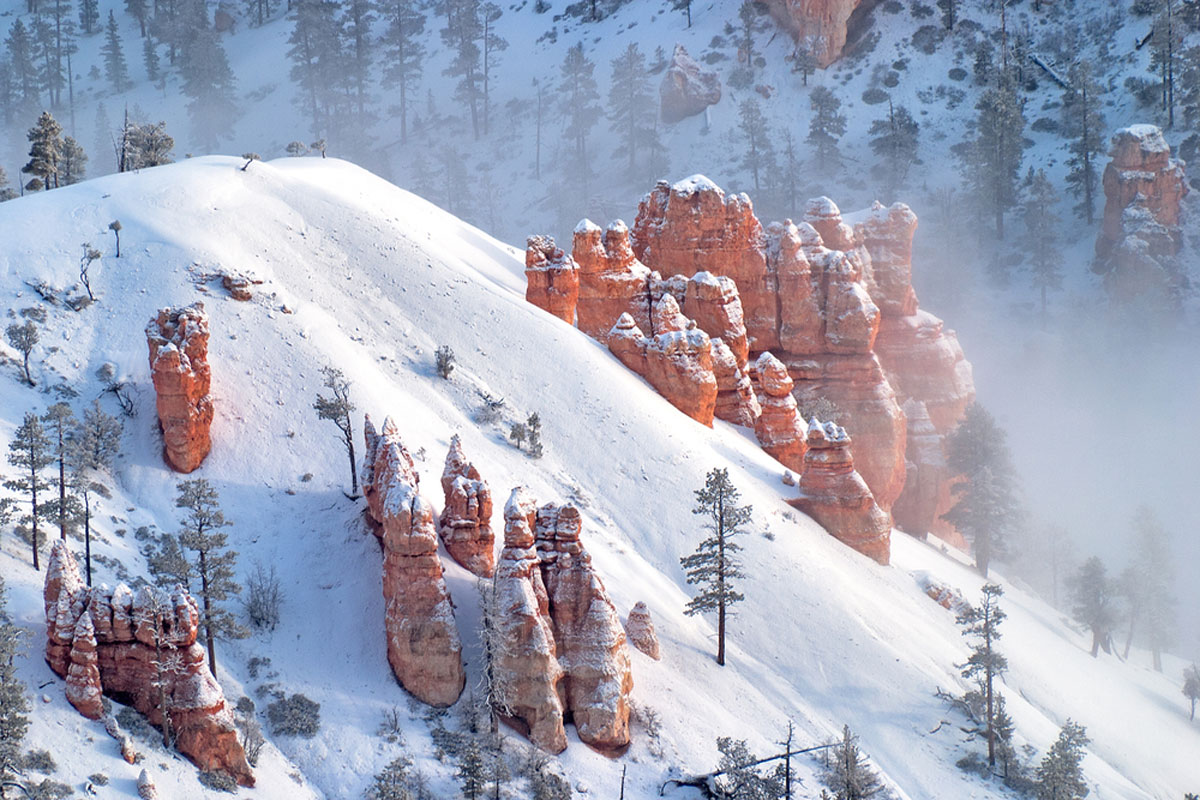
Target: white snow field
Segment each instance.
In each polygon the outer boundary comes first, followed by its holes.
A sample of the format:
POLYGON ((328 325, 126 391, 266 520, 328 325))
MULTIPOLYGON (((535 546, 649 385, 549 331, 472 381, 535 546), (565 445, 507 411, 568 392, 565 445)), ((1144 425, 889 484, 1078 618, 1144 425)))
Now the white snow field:
MULTIPOLYGON (((133 575, 147 574, 134 531, 143 525, 176 530, 175 475, 163 463, 142 328, 159 307, 203 301, 211 319, 210 360, 216 409, 212 453, 196 473, 218 488, 243 577, 257 560, 277 567, 284 590, 284 619, 275 631, 217 645, 221 682, 231 703, 266 683, 320 702, 322 727, 314 739, 273 736, 257 771, 258 787, 238 794, 266 798, 360 798, 373 775, 403 752, 429 775, 437 797, 457 797, 453 764, 436 759, 424 709, 399 688, 386 664, 378 546, 361 519, 362 501, 347 500, 347 458, 334 427, 311 410, 325 364, 337 365, 353 381, 355 424, 392 415, 417 461, 427 499, 440 508, 442 461, 453 433, 492 486, 498 513, 512 486, 528 485, 540 502, 572 501, 584 515, 583 540, 623 617, 638 599, 648 603, 664 648, 661 663, 633 651, 636 703, 662 720, 657 746, 639 721, 630 752, 614 761, 572 739, 560 765, 581 797, 616 798, 623 764, 628 766, 626 798, 653 798, 666 778, 715 768, 717 736, 744 738, 757 753, 774 752, 792 719, 801 745, 827 742, 848 723, 899 799, 950 800, 1009 796, 1006 790, 957 769, 954 762, 982 743, 964 743, 963 721, 934 692, 964 689, 957 667, 968 651, 951 614, 925 596, 916 579, 925 574, 976 599, 982 579, 959 558, 895 532, 892 568, 881 567, 841 545, 787 504, 781 466, 761 452, 749 431, 720 423, 710 431, 678 412, 590 338, 525 302, 521 253, 348 162, 309 158, 250 164, 228 157, 205 157, 137 173, 111 176, 0 205, 0 308, 46 307, 49 315, 34 355, 36 390, 19 383, 16 360, 0 366, 0 441, 7 442, 26 411, 44 412, 60 382, 77 389, 76 411, 102 393, 95 369, 109 361, 135 386, 138 416, 126 420, 113 500, 100 502, 96 554, 121 560, 133 575), (682 614, 689 593, 679 563, 704 533, 692 497, 713 467, 726 467, 756 513, 745 545, 745 598, 732 624, 727 667, 715 665, 713 621, 682 614), (79 312, 44 304, 29 283, 72 288, 82 241, 106 253, 91 273, 99 302, 79 312), (506 441, 507 424, 534 412, 542 418, 546 457, 533 461, 506 441), (207 273, 245 271, 262 280, 249 303, 234 302, 207 273), (479 425, 480 390, 506 400, 505 424, 479 425), (399 708, 405 742, 389 744, 377 731, 386 711, 399 708), (452 346, 458 365, 449 381, 435 375, 433 351, 452 346), (114 259, 107 225, 122 221, 122 256, 114 259), (270 657, 270 666, 253 679, 247 662, 270 657)), ((1150 671, 1144 652, 1125 663, 1089 657, 1090 639, 1030 594, 1006 585, 1003 647, 1011 666, 1003 687, 1020 739, 1040 758, 1068 717, 1085 724, 1093 740, 1084 768, 1096 800, 1177 798, 1200 789, 1196 733, 1177 683, 1183 665, 1169 658, 1164 676, 1150 671)), ((9 586, 11 611, 28 636, 18 670, 28 686, 34 723, 25 746, 49 749, 60 764, 54 778, 78 787, 93 772, 112 778, 99 797, 132 797, 138 768, 124 763, 102 727, 79 716, 64 700, 63 683, 44 665, 40 575, 29 564, 28 546, 7 529, 0 536, 0 570, 9 586)), ((141 743, 162 798, 213 797, 183 758, 141 743)), ((473 685, 480 673, 473 576, 444 558, 473 685)), ((800 757, 801 798, 820 795, 816 762, 800 757)), ((99 566, 96 581, 116 582, 111 568, 99 566)), ((514 781, 509 797, 527 797, 523 781, 514 781)))

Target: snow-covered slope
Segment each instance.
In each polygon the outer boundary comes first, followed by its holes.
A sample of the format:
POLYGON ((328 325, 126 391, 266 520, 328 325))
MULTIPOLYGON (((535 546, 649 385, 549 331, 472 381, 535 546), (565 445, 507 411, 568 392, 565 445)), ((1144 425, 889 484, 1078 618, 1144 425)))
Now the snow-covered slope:
MULTIPOLYGON (((350 163, 312 158, 255 163, 210 156, 137 174, 113 176, 0 205, 0 305, 16 310, 44 305, 28 284, 74 285, 80 242, 102 245, 106 255, 91 275, 100 302, 79 312, 50 307, 35 356, 37 391, 18 384, 14 363, 0 370, 0 439, 7 442, 25 410, 44 410, 59 382, 78 391, 77 407, 101 393, 95 368, 111 361, 136 389, 138 416, 126 422, 116 496, 101 509, 99 552, 144 575, 135 529, 176 529, 175 476, 162 463, 142 329, 156 308, 204 300, 211 317, 210 357, 216 407, 213 451, 197 474, 218 487, 244 575, 256 559, 277 566, 284 587, 284 621, 274 632, 219 646, 222 682, 231 701, 268 681, 320 702, 323 726, 314 740, 273 737, 254 796, 358 798, 372 775, 403 751, 431 776, 437 797, 454 797, 453 766, 437 761, 424 709, 408 701, 385 663, 379 549, 360 518, 361 505, 344 496, 346 460, 335 430, 311 409, 326 363, 345 369, 359 413, 394 417, 417 461, 427 498, 439 507, 442 458, 455 432, 501 501, 513 485, 528 485, 540 502, 570 499, 584 513, 584 540, 622 615, 640 599, 653 613, 665 654, 658 664, 634 652, 635 700, 662 720, 658 746, 639 722, 631 751, 619 762, 595 754, 575 739, 560 760, 567 776, 597 797, 615 797, 623 765, 628 765, 627 797, 652 797, 670 775, 714 768, 716 736, 743 738, 764 754, 794 720, 801 743, 821 743, 849 724, 901 799, 986 797, 1004 794, 953 766, 966 751, 958 719, 934 696, 937 689, 962 691, 957 667, 967 652, 952 615, 925 596, 915 578, 926 574, 974 598, 982 581, 954 558, 896 533, 892 568, 883 568, 845 548, 785 504, 780 466, 761 452, 749 432, 720 423, 710 431, 677 412, 593 340, 524 302, 520 253, 350 163), (677 559, 693 550, 702 533, 691 495, 713 467, 726 467, 756 513, 746 544, 746 575, 725 669, 713 663, 713 625, 681 613, 689 593, 677 559), (505 442, 506 427, 475 422, 481 390, 505 399, 509 422, 538 411, 543 421, 546 457, 533 461, 505 442), (249 304, 232 301, 208 275, 222 270, 250 272, 263 281, 249 304), (376 732, 386 711, 399 708, 405 744, 389 743, 376 732), (458 366, 449 381, 436 377, 433 352, 441 344, 454 348, 458 366), (122 221, 122 258, 112 258, 107 224, 122 221), (269 657, 271 666, 252 678, 250 659, 269 657)), ((1195 737, 1174 681, 1140 668, 1090 659, 1084 638, 1036 599, 1009 587, 1005 646, 1011 665, 1005 691, 1021 740, 1042 754, 1068 716, 1086 724, 1095 742, 1084 765, 1096 798, 1165 798, 1196 790, 1195 737)), ((62 697, 62 685, 42 662, 41 578, 28 564, 27 546, 5 529, 0 559, 16 618, 30 636, 19 670, 35 699, 29 745, 51 749, 62 766, 56 778, 77 784, 94 771, 111 775, 110 796, 129 796, 136 768, 125 765, 99 726, 76 715, 62 697)), ((475 589, 470 575, 451 563, 447 573, 466 647, 470 686, 478 676, 475 589)), ((190 765, 157 750, 148 761, 174 798, 203 796, 190 765)), ((805 797, 819 794, 814 762, 801 763, 805 797)))

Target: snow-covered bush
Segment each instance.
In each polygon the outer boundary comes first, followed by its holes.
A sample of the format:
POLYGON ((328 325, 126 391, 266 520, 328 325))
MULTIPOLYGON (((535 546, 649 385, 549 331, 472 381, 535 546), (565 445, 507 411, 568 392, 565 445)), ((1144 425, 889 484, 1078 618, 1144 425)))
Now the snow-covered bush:
POLYGON ((320 705, 299 692, 285 699, 276 700, 267 707, 267 715, 272 727, 272 732, 277 735, 293 735, 309 738, 315 737, 320 727, 320 705))
POLYGON ((448 345, 440 345, 435 352, 436 366, 437 374, 444 379, 449 379, 454 369, 455 356, 452 348, 448 345))
POLYGON ((237 783, 231 776, 224 772, 220 771, 201 771, 198 775, 198 779, 201 784, 210 789, 231 793, 236 793, 237 789, 237 783))
POLYGON ((278 576, 274 566, 266 567, 260 562, 256 562, 254 572, 247 578, 245 595, 243 601, 246 613, 254 627, 273 631, 280 620, 280 611, 282 600, 282 593, 278 576))

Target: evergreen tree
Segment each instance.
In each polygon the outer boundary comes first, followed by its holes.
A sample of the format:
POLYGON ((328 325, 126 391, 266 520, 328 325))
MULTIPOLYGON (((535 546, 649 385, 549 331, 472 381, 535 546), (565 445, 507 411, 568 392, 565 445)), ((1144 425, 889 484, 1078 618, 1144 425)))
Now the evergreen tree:
POLYGON ((143 40, 143 58, 148 80, 153 83, 157 82, 160 78, 161 72, 160 60, 156 43, 153 37, 147 35, 143 40))
POLYGON ((58 402, 48 408, 46 413, 41 417, 41 421, 46 424, 46 429, 50 442, 52 456, 57 465, 57 479, 54 483, 58 489, 59 499, 52 505, 48 503, 48 512, 57 517, 61 539, 66 540, 68 511, 67 500, 67 466, 69 458, 70 434, 77 421, 70 406, 63 402, 58 402))
POLYGON ((195 574, 194 568, 180 544, 178 536, 165 532, 155 544, 144 549, 148 567, 156 585, 163 587, 169 587, 179 584, 190 592, 195 574))
POLYGON ((1181 56, 1180 73, 1180 109, 1184 129, 1191 132, 1180 145, 1180 154, 1190 162, 1200 155, 1200 45, 1193 45, 1185 50, 1181 56))
POLYGON ((476 800, 485 789, 487 783, 486 772, 482 754, 477 739, 471 736, 458 757, 458 768, 456 773, 463 795, 468 800, 476 800))
POLYGON ((367 791, 368 800, 419 800, 412 787, 412 778, 409 773, 412 763, 410 759, 404 756, 399 756, 392 761, 379 773, 374 776, 373 783, 367 791))
POLYGON ((30 372, 29 361, 30 354, 40 339, 40 335, 37 327, 33 320, 27 320, 23 324, 12 323, 6 327, 6 338, 9 344, 22 353, 23 359, 24 380, 30 387, 35 385, 30 372))
POLYGON ((235 80, 224 50, 215 31, 210 24, 202 2, 197 2, 196 30, 182 43, 181 52, 182 93, 189 98, 188 108, 192 139, 198 146, 207 150, 215 150, 222 139, 229 135, 238 116, 235 98, 235 80))
POLYGON ((738 554, 742 549, 734 540, 751 520, 752 506, 738 506, 739 492, 729 479, 727 469, 714 469, 707 474, 705 488, 695 491, 697 504, 692 513, 709 517, 705 526, 712 535, 702 541, 694 554, 680 559, 686 574, 688 584, 700 586, 700 592, 686 605, 685 614, 692 616, 716 610, 718 614, 718 646, 716 660, 722 667, 725 662, 726 619, 730 606, 744 599, 743 595, 733 588, 734 581, 744 577, 738 554))
POLYGON ((44 503, 39 503, 39 493, 50 489, 52 485, 43 478, 42 471, 54 461, 52 442, 47 436, 37 415, 31 412, 25 414, 23 422, 16 430, 9 444, 8 462, 19 470, 17 477, 4 482, 5 487, 20 493, 29 493, 30 513, 21 519, 31 527, 32 562, 35 570, 40 570, 39 557, 40 535, 38 523, 46 514, 44 503))
POLYGON ((848 726, 844 726, 842 741, 830 754, 827 767, 822 778, 823 783, 834 792, 834 800, 866 800, 877 795, 883 791, 883 786, 874 770, 868 765, 866 758, 858 748, 857 737, 852 734, 848 726))
POLYGON ((348 453, 352 482, 352 496, 358 497, 358 490, 353 429, 351 422, 351 414, 356 408, 349 399, 350 384, 340 369, 327 366, 322 368, 323 382, 324 387, 331 390, 332 395, 328 397, 318 394, 314 406, 319 418, 332 421, 337 425, 348 453))
POLYGON ((687 28, 690 28, 692 23, 691 8, 692 0, 672 0, 672 7, 676 10, 680 10, 686 12, 687 28))
POLYGON ((346 56, 346 75, 353 98, 355 113, 355 130, 363 137, 367 127, 373 120, 367 109, 370 99, 369 93, 374 49, 371 29, 376 20, 373 10, 373 0, 345 0, 340 27, 346 40, 342 49, 346 56))
POLYGON ((1073 598, 1073 614, 1076 619, 1090 628, 1093 638, 1091 652, 1094 658, 1102 647, 1106 653, 1111 652, 1111 631, 1116 621, 1116 584, 1109 577, 1103 562, 1097 557, 1093 556, 1086 561, 1069 581, 1073 598))
POLYGON ((1029 241, 1036 243, 1030 254, 1030 269, 1032 285, 1040 294, 1042 322, 1044 328, 1047 314, 1047 291, 1062 289, 1061 253, 1056 246, 1060 219, 1053 213, 1058 197, 1051 182, 1043 170, 1039 170, 1027 179, 1028 185, 1027 195, 1023 210, 1024 223, 1029 241))
POLYGON ((737 23, 734 27, 733 37, 738 49, 738 61, 740 65, 731 75, 729 81, 734 88, 748 88, 753 84, 757 67, 756 61, 760 58, 755 46, 755 36, 763 30, 764 24, 760 18, 762 5, 754 0, 743 0, 738 8, 737 23))
POLYGON ((757 768, 758 757, 749 749, 746 740, 738 740, 727 737, 718 737, 717 746, 721 756, 718 766, 718 772, 722 773, 719 779, 719 786, 722 792, 721 796, 735 800, 776 800, 780 795, 782 789, 774 775, 762 775, 757 768))
POLYGON ((1085 748, 1089 741, 1084 727, 1068 719, 1062 728, 1059 737, 1037 769, 1035 793, 1038 800, 1081 800, 1089 794, 1089 790, 1083 778, 1081 764, 1085 748))
POLYGON ((1070 88, 1064 92, 1063 111, 1066 135, 1070 138, 1067 183, 1079 201, 1074 210, 1090 224, 1094 222, 1094 208, 1099 179, 1097 161, 1105 151, 1104 133, 1106 122, 1101 110, 1103 87, 1095 78, 1090 62, 1081 59, 1072 65, 1069 72, 1070 88))
POLYGON ((503 13, 500 6, 492 2, 486 2, 481 6, 482 32, 481 41, 482 45, 483 91, 483 125, 485 134, 490 133, 490 81, 497 64, 497 54, 507 49, 509 43, 496 32, 496 24, 503 13))
POLYGON ((440 32, 444 43, 451 48, 454 55, 448 67, 442 73, 458 79, 455 89, 455 99, 469 107, 474 137, 477 141, 481 133, 480 106, 483 98, 482 79, 482 52, 480 47, 483 31, 480 0, 446 0, 447 26, 440 32))
POLYGON ((61 156, 60 173, 61 185, 72 185, 84 179, 86 172, 86 166, 88 158, 82 147, 73 137, 68 136, 64 138, 61 156))
POLYGON ((798 150, 791 130, 785 129, 784 134, 784 146, 782 168, 780 174, 784 196, 787 204, 788 215, 794 217, 799 209, 799 190, 803 174, 798 150))
POLYGON ((793 54, 793 72, 799 72, 802 77, 802 85, 807 87, 808 77, 813 74, 819 65, 814 52, 815 43, 811 37, 805 37, 798 41, 793 54))
POLYGON ((10 618, 7 606, 7 594, 4 579, 0 575, 0 785, 13 780, 22 767, 22 743, 30 723, 28 715, 30 708, 25 692, 25 686, 16 673, 15 660, 20 642, 22 631, 10 618))
POLYGON ((106 29, 106 39, 102 51, 104 58, 106 78, 113 88, 113 92, 121 93, 131 86, 118 28, 114 13, 110 9, 106 29))
POLYGON ((845 132, 847 123, 845 115, 840 113, 841 102, 828 87, 818 86, 810 92, 810 107, 814 114, 811 118, 807 140, 815 149, 818 170, 829 175, 841 161, 838 149, 838 141, 845 132))
POLYGON ((274 11, 275 0, 245 0, 246 15, 251 20, 251 24, 261 27, 274 11))
POLYGON ((590 133, 601 114, 597 85, 594 76, 594 63, 584 55, 582 43, 569 48, 560 69, 560 81, 558 89, 560 107, 566 120, 565 137, 572 146, 572 154, 567 157, 568 177, 583 187, 583 195, 588 195, 592 172, 590 167, 587 144, 590 133))
POLYGON ((942 518, 955 526, 973 545, 976 565, 983 576, 987 577, 989 564, 993 557, 1005 555, 1005 536, 1012 527, 1019 508, 1010 456, 1003 431, 982 405, 973 402, 967 409, 961 422, 947 438, 947 461, 952 473, 964 477, 951 487, 957 502, 942 518))
POLYGON ((418 0, 389 0, 384 9, 387 25, 383 41, 386 46, 387 64, 385 73, 391 84, 399 89, 400 95, 399 108, 402 144, 406 144, 408 136, 408 111, 410 94, 414 92, 423 72, 423 62, 426 52, 422 37, 427 20, 418 0))
POLYGON ((147 38, 147 14, 148 12, 146 0, 124 0, 126 12, 136 20, 139 24, 140 34, 143 38, 147 38))
POLYGON ((1151 649, 1154 669, 1162 672, 1162 651, 1170 641, 1173 626, 1175 601, 1171 589, 1173 578, 1173 557, 1167 532, 1151 509, 1143 505, 1136 510, 1133 522, 1134 538, 1132 550, 1134 554, 1133 562, 1122 581, 1128 601, 1130 623, 1123 657, 1128 659, 1137 622, 1143 622, 1147 643, 1151 649))
MULTIPOLYGON (((102 102, 97 105, 95 120, 93 127, 93 153, 102 155, 115 153, 114 132, 105 106, 102 102)), ((110 168, 102 166, 103 174, 109 174, 110 168)))
POLYGON ((15 198, 18 194, 12 188, 8 186, 8 177, 2 167, 0 167, 0 202, 4 202, 15 198))
POLYGON ((756 194, 761 191, 761 179, 773 172, 775 165, 775 158, 767 121, 761 110, 761 106, 754 97, 743 100, 739 106, 739 130, 745 146, 745 150, 739 166, 751 173, 756 194))
POLYGON ((89 36, 96 32, 99 21, 99 16, 98 0, 80 0, 79 15, 80 24, 85 35, 89 36))
POLYGON ((30 113, 35 110, 39 102, 40 83, 34 59, 34 43, 30 33, 19 17, 12 25, 5 43, 8 54, 12 100, 11 104, 19 113, 30 113))
POLYGON ((30 183, 34 184, 33 188, 44 188, 48 190, 59 186, 59 173, 63 147, 62 130, 61 126, 49 112, 43 111, 38 120, 37 125, 29 130, 27 137, 31 144, 29 153, 30 161, 22 168, 22 172, 33 175, 30 183))
POLYGON ((1197 702, 1200 701, 1200 667, 1193 663, 1192 665, 1184 670, 1184 683, 1181 691, 1190 703, 1190 714, 1189 719, 1194 721, 1197 702))
POLYGON ((69 54, 77 51, 74 41, 76 26, 70 15, 71 9, 71 0, 53 0, 45 23, 51 28, 49 47, 51 56, 45 77, 45 84, 51 96, 51 101, 55 108, 61 106, 61 93, 69 78, 66 64, 69 54))
POLYGON ((1162 109, 1166 116, 1168 129, 1174 127, 1176 101, 1175 96, 1176 76, 1180 68, 1179 62, 1178 41, 1180 37, 1179 24, 1176 18, 1175 6, 1178 0, 1158 0, 1158 7, 1150 40, 1151 48, 1150 71, 1159 75, 1161 100, 1162 109))
POLYGON ((998 584, 984 584, 982 604, 971 607, 956 616, 956 621, 963 627, 962 635, 973 638, 971 655, 963 666, 961 676, 977 681, 984 695, 984 734, 988 744, 988 762, 991 767, 995 767, 997 759, 996 713, 998 708, 994 682, 1007 668, 1007 660, 995 647, 1001 637, 999 626, 1007 616, 997 603, 1004 591, 998 584))
POLYGON ((223 606, 231 594, 240 593, 240 587, 233 581, 237 553, 227 548, 227 535, 221 530, 230 525, 220 509, 216 490, 204 479, 192 479, 179 482, 176 507, 188 510, 178 535, 182 547, 196 554, 195 574, 200 583, 199 592, 203 607, 200 618, 200 624, 204 634, 212 675, 216 676, 215 637, 242 638, 247 632, 237 624, 233 614, 223 606))
POLYGON ((1024 102, 1009 81, 1002 81, 998 86, 986 90, 975 107, 979 113, 974 125, 974 136, 956 148, 966 167, 967 177, 980 209, 994 216, 997 239, 1004 239, 1004 216, 1017 202, 1017 186, 1023 152, 1025 147, 1024 132, 1025 125, 1024 102))
POLYGON ((883 160, 883 167, 886 178, 886 185, 889 196, 894 196, 906 176, 910 166, 917 161, 919 125, 904 106, 894 107, 889 96, 888 117, 873 122, 868 132, 872 151, 883 160))
POLYGON ((140 123, 128 121, 122 137, 123 171, 132 171, 172 163, 171 155, 174 145, 174 139, 165 131, 165 122, 151 123, 140 123))
POLYGON ((298 100, 303 110, 312 117, 314 135, 319 136, 330 132, 344 94, 341 90, 344 83, 344 58, 337 20, 337 3, 332 0, 297 0, 292 7, 293 31, 288 41, 291 46, 287 54, 293 62, 289 75, 301 87, 298 100))
POLYGON ((658 138, 655 124, 657 113, 653 101, 644 55, 636 43, 631 43, 611 64, 612 69, 611 86, 608 98, 608 115, 611 130, 617 135, 620 144, 614 155, 627 157, 628 177, 633 178, 638 176, 637 168, 639 149, 652 146, 652 140, 658 138))
POLYGON ((82 499, 82 519, 84 532, 86 577, 89 587, 92 582, 92 574, 90 552, 90 521, 92 514, 91 494, 96 493, 107 494, 107 489, 100 481, 104 473, 110 474, 120 447, 121 425, 119 419, 104 412, 98 401, 94 401, 91 409, 85 410, 83 417, 71 433, 69 452, 72 490, 82 499))

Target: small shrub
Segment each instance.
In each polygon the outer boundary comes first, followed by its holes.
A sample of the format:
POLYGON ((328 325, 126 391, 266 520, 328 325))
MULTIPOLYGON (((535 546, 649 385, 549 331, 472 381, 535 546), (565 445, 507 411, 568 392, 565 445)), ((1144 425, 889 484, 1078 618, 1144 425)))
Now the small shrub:
POLYGON ((541 425, 539 415, 535 413, 529 416, 524 426, 526 431, 528 443, 528 455, 533 458, 541 458, 543 454, 543 446, 541 440, 541 425))
POLYGON ((435 352, 436 366, 437 373, 441 378, 445 379, 449 378, 454 369, 455 356, 452 349, 447 345, 442 345, 437 348, 435 352))
POLYGON ((247 668, 251 678, 256 679, 260 676, 260 671, 265 675, 265 670, 269 668, 272 660, 268 657, 260 657, 256 656, 251 658, 247 664, 247 668))
POLYGON ((49 775, 57 772, 57 765, 53 757, 49 751, 45 750, 31 750, 25 756, 23 760, 24 768, 29 771, 34 771, 49 775))
POLYGON ((841 412, 833 402, 823 397, 801 401, 799 410, 801 415, 805 420, 810 421, 815 418, 821 422, 837 422, 841 416, 841 412))
POLYGON ((320 727, 320 705, 299 692, 287 698, 274 701, 267 708, 267 715, 272 727, 273 733, 277 735, 293 735, 309 738, 315 737, 320 727))
POLYGON ((260 562, 256 562, 254 571, 246 581, 246 593, 243 603, 248 616, 253 626, 261 629, 274 630, 279 622, 282 597, 279 578, 274 566, 266 567, 260 562))
POLYGON ((1032 131, 1046 133, 1058 133, 1060 129, 1059 123, 1054 119, 1046 117, 1040 117, 1030 125, 1032 131))
POLYGON ((912 34, 912 47, 927 55, 934 55, 941 43, 944 35, 944 30, 941 26, 933 25, 924 25, 912 34))
POLYGON ((199 782, 207 788, 230 793, 236 793, 237 789, 237 783, 229 774, 222 771, 203 771, 199 772, 198 777, 199 782))
POLYGON ((390 743, 403 745, 404 740, 403 733, 402 716, 399 707, 393 707, 385 712, 382 720, 377 730, 377 734, 390 743))
POLYGON ((71 786, 45 778, 40 783, 28 785, 26 789, 27 797, 31 800, 60 800, 71 797, 74 793, 71 786))
POLYGON ((885 87, 892 88, 898 87, 900 75, 894 71, 889 71, 884 77, 882 81, 885 87))
POLYGON ((862 100, 869 105, 875 105, 883 103, 887 101, 889 96, 887 92, 877 87, 871 87, 862 93, 862 100))
POLYGON ((966 70, 960 67, 954 67, 948 71, 948 77, 952 80, 960 82, 966 79, 968 74, 966 70))
POLYGON ((482 406, 476 415, 477 421, 483 424, 491 424, 499 421, 503 413, 505 402, 503 398, 497 398, 486 392, 479 391, 478 394, 482 402, 482 406))
POLYGON ((92 784, 99 786, 105 786, 109 783, 109 779, 107 775, 103 773, 95 773, 87 777, 92 784))

